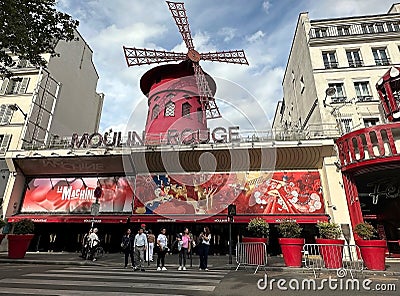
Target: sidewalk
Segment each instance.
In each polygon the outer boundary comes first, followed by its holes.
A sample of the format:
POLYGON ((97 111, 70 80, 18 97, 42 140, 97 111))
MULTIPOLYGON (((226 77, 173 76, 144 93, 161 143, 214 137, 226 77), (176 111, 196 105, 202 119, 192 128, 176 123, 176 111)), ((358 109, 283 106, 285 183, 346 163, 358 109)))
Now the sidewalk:
MULTIPOLYGON (((44 264, 67 265, 80 265, 101 266, 122 267, 124 260, 124 254, 120 253, 112 253, 106 254, 100 259, 94 262, 80 258, 79 253, 61 252, 28 252, 24 259, 9 259, 7 256, 7 252, 0 252, 0 263, 9 263, 44 264)), ((265 271, 298 272, 308 272, 308 270, 304 268, 291 268, 285 267, 282 257, 274 256, 268 258, 268 263, 265 271)), ((208 261, 209 269, 235 269, 237 265, 234 256, 232 256, 232 265, 229 264, 229 256, 216 256, 210 255, 208 261)), ((364 274, 385 275, 389 275, 400 276, 400 260, 398 259, 387 258, 386 263, 386 271, 371 271, 365 270, 364 274)), ((166 264, 167 268, 178 268, 178 255, 166 255, 166 264)), ((197 268, 199 264, 199 260, 198 256, 194 255, 192 261, 192 268, 197 268)), ((150 268, 155 268, 157 255, 155 255, 154 262, 150 262, 150 268)), ((190 268, 190 258, 187 261, 187 267, 190 268)))

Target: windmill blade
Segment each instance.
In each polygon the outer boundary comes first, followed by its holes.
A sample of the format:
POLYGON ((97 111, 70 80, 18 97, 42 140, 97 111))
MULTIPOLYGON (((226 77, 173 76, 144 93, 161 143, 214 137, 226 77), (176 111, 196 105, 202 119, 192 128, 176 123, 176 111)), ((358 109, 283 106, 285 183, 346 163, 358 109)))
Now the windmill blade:
POLYGON ((219 109, 217 106, 211 90, 210 88, 204 72, 198 63, 193 63, 194 73, 199 93, 200 99, 202 106, 205 111, 206 119, 220 118, 221 116, 219 109))
POLYGON ((174 17, 176 24, 178 27, 179 31, 181 34, 188 50, 193 50, 194 48, 193 42, 185 9, 184 7, 184 3, 180 2, 174 2, 166 1, 171 12, 173 17, 174 17))
POLYGON ((187 55, 183 53, 178 53, 165 51, 153 50, 143 49, 131 48, 123 46, 123 47, 127 64, 130 66, 158 63, 164 62, 175 61, 179 61, 187 59, 187 55))
POLYGON ((214 52, 204 53, 200 54, 202 60, 216 61, 221 62, 231 63, 238 64, 244 64, 248 65, 248 62, 246 58, 245 54, 243 50, 232 50, 228 51, 224 51, 214 52))

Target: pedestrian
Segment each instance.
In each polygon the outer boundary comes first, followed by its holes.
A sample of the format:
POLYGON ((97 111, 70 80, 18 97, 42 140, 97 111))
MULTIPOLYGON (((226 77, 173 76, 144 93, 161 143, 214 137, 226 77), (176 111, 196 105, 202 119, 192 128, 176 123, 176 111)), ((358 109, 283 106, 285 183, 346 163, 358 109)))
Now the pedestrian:
POLYGON ((165 266, 165 257, 166 253, 168 250, 168 245, 167 247, 168 241, 168 240, 165 234, 166 234, 166 229, 164 228, 162 228, 160 233, 157 238, 158 251, 157 264, 157 271, 159 271, 163 270, 164 271, 168 269, 165 266))
POLYGON ((153 255, 154 249, 155 237, 151 230, 149 228, 147 236, 148 244, 148 253, 147 251, 148 256, 147 260, 150 260, 148 261, 153 262, 153 255))
POLYGON ((189 229, 185 227, 183 234, 178 237, 178 241, 179 259, 179 265, 178 270, 186 270, 186 259, 190 251, 191 245, 191 239, 189 233, 189 229))
POLYGON ((81 256, 83 259, 87 259, 89 247, 89 237, 93 230, 91 227, 90 230, 86 233, 85 234, 82 241, 82 245, 81 256))
POLYGON ((136 266, 135 266, 134 270, 136 270, 140 269, 141 271, 145 271, 144 266, 145 254, 147 247, 147 237, 144 233, 144 232, 143 228, 140 228, 138 234, 136 234, 134 241, 135 262, 136 266))
POLYGON ((131 259, 131 264, 132 268, 135 268, 134 253, 134 237, 132 233, 131 234, 131 229, 127 229, 127 230, 123 237, 122 238, 121 247, 124 253, 125 257, 124 264, 124 268, 127 268, 129 256, 131 259))
POLYGON ((204 227, 204 229, 202 233, 200 233, 199 238, 200 242, 198 248, 199 246, 199 251, 200 263, 199 270, 203 270, 207 271, 209 270, 207 265, 208 259, 208 254, 210 245, 211 237, 210 231, 208 227, 204 227))
POLYGON ((98 229, 96 228, 94 228, 92 232, 89 236, 88 238, 89 240, 89 247, 90 259, 93 259, 91 260, 96 261, 95 254, 96 249, 99 244, 99 238, 97 234, 98 233, 98 229))

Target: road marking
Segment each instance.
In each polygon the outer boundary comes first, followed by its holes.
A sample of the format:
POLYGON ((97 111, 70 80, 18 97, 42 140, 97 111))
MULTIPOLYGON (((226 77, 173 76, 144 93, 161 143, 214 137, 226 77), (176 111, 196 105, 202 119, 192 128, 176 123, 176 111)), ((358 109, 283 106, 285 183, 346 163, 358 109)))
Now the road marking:
MULTIPOLYGON (((0 294, 8 294, 13 293, 11 294, 30 295, 50 295, 55 296, 53 295, 74 296, 86 296, 94 293, 94 291, 84 290, 72 290, 50 289, 42 289, 24 288, 2 287, 2 290, 0 290, 0 294)), ((120 292, 122 291, 117 292, 113 292, 101 291, 99 295, 106 296, 119 296, 123 295, 130 296, 144 296, 144 292, 140 293, 120 292)), ((150 294, 146 292, 145 296, 166 296, 166 294, 150 294)), ((184 295, 173 294, 179 296, 186 296, 184 295)))
MULTIPOLYGON (((103 275, 96 274, 95 278, 99 280, 101 279, 108 280, 106 279, 123 280, 130 280, 134 279, 140 281, 145 281, 149 282, 156 281, 160 281, 160 278, 152 277, 150 275, 147 277, 142 275, 147 275, 144 273, 139 274, 130 272, 132 273, 125 273, 124 272, 125 276, 117 275, 110 275, 110 273, 106 273, 103 275)), ((188 278, 170 277, 161 279, 170 282, 184 282, 190 285, 193 283, 207 283, 218 284, 222 281, 220 280, 204 278, 200 279, 201 278, 188 278)), ((76 278, 81 279, 83 275, 79 274, 67 274, 62 272, 52 271, 52 272, 28 274, 22 275, 25 277, 41 277, 62 278, 76 278)))
POLYGON ((149 288, 153 289, 180 290, 204 291, 211 292, 215 290, 215 286, 205 285, 179 285, 159 283, 152 283, 150 286, 149 283, 117 282, 107 281, 109 282, 102 282, 90 281, 85 278, 81 277, 81 281, 76 280, 72 281, 63 280, 45 279, 41 279, 17 278, 15 279, 11 278, 1 279, 0 283, 15 284, 47 285, 76 286, 80 286, 82 285, 90 287, 106 287, 129 288, 137 288, 142 289, 149 288))

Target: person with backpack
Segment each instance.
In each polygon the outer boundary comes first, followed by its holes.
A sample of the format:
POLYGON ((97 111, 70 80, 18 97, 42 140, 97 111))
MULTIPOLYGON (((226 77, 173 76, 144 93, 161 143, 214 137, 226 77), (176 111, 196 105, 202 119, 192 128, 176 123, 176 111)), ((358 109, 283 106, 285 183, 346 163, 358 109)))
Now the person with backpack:
POLYGON ((186 270, 186 262, 187 256, 190 251, 191 243, 191 239, 189 233, 189 229, 185 227, 183 234, 178 235, 178 241, 179 261, 179 265, 178 270, 186 270))
POLYGON ((121 246, 122 250, 123 251, 125 256, 124 259, 124 268, 127 268, 129 256, 131 259, 131 264, 132 268, 135 268, 134 253, 134 237, 131 233, 131 229, 127 229, 127 230, 123 237, 122 238, 121 246))

